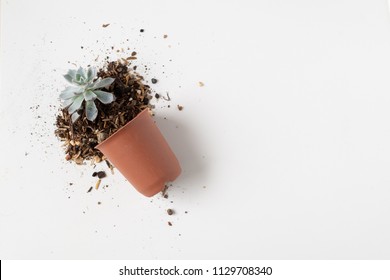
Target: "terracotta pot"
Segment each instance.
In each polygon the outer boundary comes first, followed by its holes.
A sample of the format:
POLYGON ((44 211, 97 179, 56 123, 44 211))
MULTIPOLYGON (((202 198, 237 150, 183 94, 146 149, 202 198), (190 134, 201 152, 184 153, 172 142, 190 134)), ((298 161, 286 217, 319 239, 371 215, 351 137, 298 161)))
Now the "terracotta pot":
POLYGON ((166 183, 174 180, 181 174, 181 168, 176 157, 153 120, 148 109, 145 109, 132 120, 111 136, 99 144, 96 148, 100 150, 108 159, 126 178, 139 192, 148 197, 152 196, 163 190, 166 183))

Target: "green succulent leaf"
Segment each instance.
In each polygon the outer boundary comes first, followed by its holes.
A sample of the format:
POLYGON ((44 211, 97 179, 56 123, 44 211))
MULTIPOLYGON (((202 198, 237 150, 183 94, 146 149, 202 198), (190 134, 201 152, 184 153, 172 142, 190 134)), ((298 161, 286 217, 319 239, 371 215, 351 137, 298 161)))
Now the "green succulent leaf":
POLYGON ((96 77, 97 71, 95 67, 89 67, 88 70, 87 74, 87 78, 88 82, 94 81, 92 80, 96 77))
POLYGON ((73 69, 69 70, 68 71, 66 75, 64 75, 64 77, 69 83, 73 83, 74 78, 75 80, 76 70, 71 70, 73 69))
POLYGON ((108 104, 114 101, 115 100, 115 96, 111 93, 99 90, 95 90, 92 92, 94 92, 97 97, 97 98, 100 102, 104 104, 108 104))
POLYGON ((83 92, 83 89, 79 87, 69 86, 65 88, 66 89, 62 91, 59 97, 62 99, 66 99, 73 98, 75 95, 80 93, 83 92))
POLYGON ((74 97, 69 99, 63 100, 61 104, 63 108, 65 108, 71 105, 74 101, 74 99, 78 96, 74 96, 74 97))
POLYGON ((73 78, 75 78, 76 74, 77 71, 73 69, 68 70, 68 73, 67 74, 71 76, 73 78))
POLYGON ((64 75, 64 78, 70 83, 74 82, 73 81, 73 77, 68 74, 64 75))
POLYGON ((86 101, 85 110, 86 108, 86 116, 88 120, 93 121, 96 119, 98 112, 98 111, 94 102, 95 101, 89 100, 91 101, 86 101))
POLYGON ((72 104, 69 106, 68 111, 71 115, 72 114, 80 108, 84 100, 84 96, 82 95, 78 95, 74 100, 72 104))
POLYGON ((104 79, 96 81, 97 82, 93 83, 92 87, 89 89, 95 89, 102 88, 106 87, 110 85, 114 82, 115 79, 113 78, 104 78, 104 79))
POLYGON ((89 90, 88 90, 84 92, 84 99, 87 101, 94 100, 98 97, 97 96, 93 91, 89 90))
POLYGON ((84 77, 85 79, 86 75, 86 72, 84 68, 80 67, 79 68, 77 71, 76 76, 79 75, 79 77, 84 77))
POLYGON ((71 116, 72 123, 76 122, 77 120, 80 116, 77 112, 74 112, 71 116))
POLYGON ((80 84, 82 83, 81 79, 81 75, 77 73, 74 80, 75 83, 80 84))

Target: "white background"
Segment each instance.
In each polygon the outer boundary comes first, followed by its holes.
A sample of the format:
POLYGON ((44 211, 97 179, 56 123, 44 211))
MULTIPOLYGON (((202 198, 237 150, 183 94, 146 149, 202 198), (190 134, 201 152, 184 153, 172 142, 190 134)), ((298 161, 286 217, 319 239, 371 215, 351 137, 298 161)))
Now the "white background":
MULTIPOLYGON (((3 0, 1 4, 0 201, 0 258, 17 259, 360 259, 390 258, 390 81, 390 25, 387 0, 362 0, 173 1, 39 1, 3 0), (74 64, 85 66, 108 54, 113 60, 127 54, 115 51, 122 48, 138 51, 139 72, 149 81, 153 76, 160 80, 152 89, 162 94, 169 92, 172 102, 156 102, 156 121, 182 164, 183 172, 169 192, 169 199, 141 197, 117 172, 102 181, 110 187, 86 193, 95 183, 92 166, 78 166, 65 162, 60 144, 53 134, 59 93, 65 85, 62 74, 74 64), (173 208, 177 213, 171 217, 166 214, 166 208, 173 208), (184 105, 184 111, 177 111, 176 104, 184 105), (102 28, 102 23, 110 23, 110 27, 102 28)), ((107 169, 102 165, 95 170, 107 169)))

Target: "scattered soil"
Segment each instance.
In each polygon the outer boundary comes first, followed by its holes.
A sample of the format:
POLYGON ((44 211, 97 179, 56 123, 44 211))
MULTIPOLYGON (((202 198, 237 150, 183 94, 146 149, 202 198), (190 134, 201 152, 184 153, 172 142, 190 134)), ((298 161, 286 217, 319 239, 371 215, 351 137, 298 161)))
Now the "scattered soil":
MULTIPOLYGON (((130 67, 132 59, 121 59, 121 60, 109 62, 107 65, 98 71, 98 77, 103 78, 111 77, 116 79, 106 90, 113 93, 117 97, 115 101, 109 104, 103 104, 97 100, 95 102, 98 112, 97 118, 92 122, 86 119, 83 105, 79 113, 82 116, 74 123, 71 122, 71 116, 66 109, 61 109, 57 117, 55 133, 64 144, 65 148, 65 160, 72 160, 78 164, 82 164, 86 160, 91 160, 94 164, 106 159, 102 153, 95 148, 98 144, 113 134, 130 121, 142 111, 147 108, 151 109, 154 107, 148 103, 152 99, 150 87, 143 83, 143 77, 137 73, 130 67)), ((112 166, 107 160, 106 162, 112 171, 112 166)))

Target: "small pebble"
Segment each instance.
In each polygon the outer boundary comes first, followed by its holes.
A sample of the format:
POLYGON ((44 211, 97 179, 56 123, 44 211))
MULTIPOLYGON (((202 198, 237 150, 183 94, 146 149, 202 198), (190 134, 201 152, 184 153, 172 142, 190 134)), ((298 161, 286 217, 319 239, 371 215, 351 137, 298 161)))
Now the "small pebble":
POLYGON ((105 177, 106 177, 106 173, 104 171, 100 171, 96 173, 98 174, 97 175, 99 179, 101 179, 105 177))

